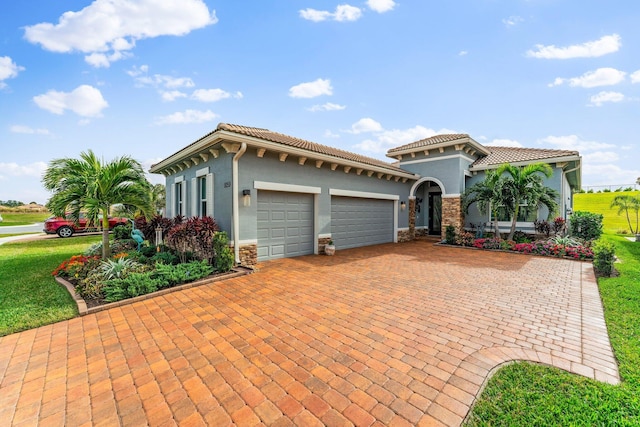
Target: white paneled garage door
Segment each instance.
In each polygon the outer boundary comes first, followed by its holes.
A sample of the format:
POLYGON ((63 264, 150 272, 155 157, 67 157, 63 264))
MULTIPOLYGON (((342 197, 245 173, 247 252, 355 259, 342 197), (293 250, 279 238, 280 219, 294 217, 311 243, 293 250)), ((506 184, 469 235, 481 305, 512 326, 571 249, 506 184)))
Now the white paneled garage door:
POLYGON ((331 236, 337 249, 343 249, 392 242, 394 241, 394 201, 388 200, 332 196, 331 203, 331 236))
POLYGON ((307 194, 258 190, 258 197, 257 227, 258 235, 258 261, 312 254, 314 253, 314 214, 313 195, 307 194))

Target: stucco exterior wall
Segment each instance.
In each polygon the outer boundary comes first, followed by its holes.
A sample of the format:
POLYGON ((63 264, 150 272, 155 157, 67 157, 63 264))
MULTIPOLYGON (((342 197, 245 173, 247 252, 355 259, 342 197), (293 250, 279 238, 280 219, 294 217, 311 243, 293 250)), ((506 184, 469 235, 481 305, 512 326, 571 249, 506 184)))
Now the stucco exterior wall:
MULTIPOLYGON (((258 157, 255 149, 249 148, 239 161, 239 192, 248 188, 251 192, 251 205, 246 207, 241 204, 239 211, 240 215, 240 240, 257 240, 257 197, 258 191, 253 184, 257 181, 313 187, 320 187, 321 191, 317 196, 317 227, 316 234, 321 235, 331 234, 331 197, 329 193, 329 189, 347 190, 361 192, 395 195, 399 196, 398 205, 403 201, 407 203, 410 189, 414 181, 409 180, 404 184, 400 179, 397 183, 393 177, 387 181, 386 177, 378 178, 375 173, 372 177, 367 176, 366 170, 358 175, 355 167, 345 174, 344 166, 338 166, 333 172, 329 163, 324 163, 318 169, 314 160, 307 160, 303 166, 298 163, 299 159, 293 156, 288 157, 284 162, 280 161, 277 153, 266 152, 262 158, 258 157)), ((398 206, 398 228, 408 228, 408 209, 402 211, 398 206)))
POLYGON ((187 168, 180 172, 166 177, 166 216, 171 217, 175 216, 175 208, 172 204, 174 200, 173 194, 175 190, 175 181, 176 177, 182 176, 186 182, 186 217, 190 217, 196 215, 192 210, 191 202, 192 190, 192 178, 196 178, 196 172, 203 168, 209 168, 209 172, 214 174, 214 218, 222 230, 226 231, 231 238, 232 234, 232 206, 230 201, 232 196, 232 188, 231 184, 232 176, 232 162, 233 154, 227 154, 222 149, 219 158, 210 157, 209 160, 187 168))

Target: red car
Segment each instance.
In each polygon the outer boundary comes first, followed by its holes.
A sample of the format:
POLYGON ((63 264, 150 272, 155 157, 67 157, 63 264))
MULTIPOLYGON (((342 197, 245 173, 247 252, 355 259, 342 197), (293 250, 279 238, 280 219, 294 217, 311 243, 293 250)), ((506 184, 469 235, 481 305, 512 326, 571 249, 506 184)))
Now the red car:
MULTIPOLYGON (((52 216, 44 221, 44 232, 48 234, 58 234, 58 236, 63 238, 72 236, 75 232, 81 232, 96 231, 100 229, 102 222, 101 216, 99 217, 98 224, 94 224, 90 227, 88 227, 88 220, 85 215, 81 213, 79 220, 76 224, 72 219, 52 216)), ((129 224, 129 219, 121 217, 108 217, 110 230, 117 226, 123 226, 129 224)))

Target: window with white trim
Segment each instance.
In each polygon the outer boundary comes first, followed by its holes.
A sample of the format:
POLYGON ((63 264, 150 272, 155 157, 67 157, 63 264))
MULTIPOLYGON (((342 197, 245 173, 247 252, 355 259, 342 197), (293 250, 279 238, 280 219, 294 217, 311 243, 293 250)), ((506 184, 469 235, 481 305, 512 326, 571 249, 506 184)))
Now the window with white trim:
POLYGON ((175 215, 185 215, 184 208, 184 198, 183 189, 185 181, 175 183, 174 189, 175 195, 175 215))
MULTIPOLYGON (((519 205, 520 206, 517 219, 515 220, 518 222, 533 222, 537 219, 538 213, 537 207, 530 207, 525 203, 519 205)), ((499 207, 497 211, 497 218, 498 222, 510 222, 511 218, 504 207, 499 207)), ((494 218, 491 219, 494 220, 494 218)))

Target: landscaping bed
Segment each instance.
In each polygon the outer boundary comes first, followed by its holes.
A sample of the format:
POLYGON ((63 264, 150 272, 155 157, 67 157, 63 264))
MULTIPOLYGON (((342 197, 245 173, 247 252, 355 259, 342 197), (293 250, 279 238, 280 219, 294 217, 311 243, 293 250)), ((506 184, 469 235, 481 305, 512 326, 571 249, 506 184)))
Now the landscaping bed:
POLYGON ((80 314, 92 312, 125 300, 139 299, 193 286, 247 273, 250 270, 234 269, 234 257, 229 247, 226 233, 218 231, 215 221, 209 217, 183 219, 179 217, 172 220, 156 216, 150 223, 143 219, 137 219, 136 228, 130 226, 117 228, 113 235, 114 240, 110 244, 109 251, 105 251, 101 242, 94 244, 84 252, 63 261, 52 273, 58 282, 66 288, 77 303, 80 314), (151 245, 150 239, 162 233, 162 239, 166 244, 151 245))

